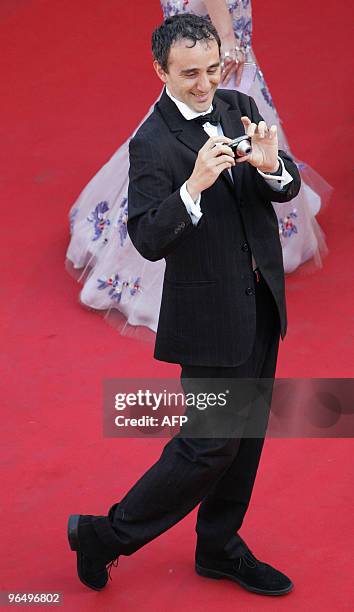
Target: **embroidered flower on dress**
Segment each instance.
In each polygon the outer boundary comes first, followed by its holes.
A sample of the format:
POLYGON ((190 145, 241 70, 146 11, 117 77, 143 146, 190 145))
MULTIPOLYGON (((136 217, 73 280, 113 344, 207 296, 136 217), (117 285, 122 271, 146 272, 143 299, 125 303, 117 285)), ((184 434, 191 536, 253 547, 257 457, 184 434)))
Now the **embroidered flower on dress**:
POLYGON ((264 99, 271 108, 275 111, 275 107, 270 93, 265 81, 262 71, 258 68, 257 73, 257 77, 258 79, 261 83, 261 92, 263 96, 264 99))
POLYGON ((298 233, 297 227, 294 223, 293 219, 297 218, 297 210, 294 208, 288 215, 283 218, 279 218, 279 234, 285 238, 291 237, 293 233, 294 234, 298 233))
POLYGON ((118 220, 117 222, 120 240, 121 247, 123 247, 125 239, 126 239, 127 235, 128 208, 128 198, 125 196, 120 205, 120 210, 118 220))
MULTIPOLYGON (((167 18, 181 13, 186 12, 187 6, 189 4, 189 0, 169 0, 166 4, 162 5, 163 15, 165 19, 167 18)), ((191 12, 193 11, 188 11, 191 12)))
POLYGON ((229 3, 228 7, 228 11, 231 13, 237 10, 239 4, 239 0, 236 0, 236 1, 229 3))
MULTIPOLYGON (((239 41, 240 47, 245 54, 249 50, 251 45, 252 23, 251 19, 244 16, 232 15, 233 30, 239 41)), ((229 6, 230 15, 237 8, 237 4, 229 6)))
POLYGON ((95 241, 98 240, 101 236, 105 228, 110 225, 110 219, 106 218, 106 214, 109 210, 108 201, 101 201, 95 208, 93 212, 92 210, 91 216, 87 217, 87 219, 89 222, 94 224, 94 235, 91 240, 95 241))
POLYGON ((115 274, 106 279, 98 279, 98 290, 102 290, 109 289, 108 294, 112 300, 119 304, 121 300, 124 289, 129 289, 130 295, 133 296, 137 294, 141 289, 140 281, 141 281, 140 277, 136 278, 134 281, 120 280, 119 274, 115 274))
POLYGON ((137 295, 135 294, 140 291, 141 291, 140 278, 141 277, 139 277, 135 279, 135 281, 128 284, 130 291, 131 296, 137 295))
POLYGON ((71 235, 73 232, 75 220, 75 218, 78 212, 78 208, 73 208, 70 212, 69 214, 70 230, 71 235))

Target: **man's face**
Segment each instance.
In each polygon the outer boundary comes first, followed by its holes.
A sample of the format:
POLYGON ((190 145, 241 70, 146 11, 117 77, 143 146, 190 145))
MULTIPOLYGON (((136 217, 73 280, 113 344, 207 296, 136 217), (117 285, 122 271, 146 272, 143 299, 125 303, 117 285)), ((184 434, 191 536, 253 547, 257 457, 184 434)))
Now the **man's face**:
POLYGON ((159 77, 167 86, 171 94, 177 99, 183 102, 190 108, 197 112, 205 112, 210 106, 221 77, 221 70, 219 48, 215 39, 199 41, 194 46, 190 46, 192 42, 186 38, 178 41, 171 47, 168 60, 168 72, 164 71, 158 63, 154 62, 155 69, 159 77))

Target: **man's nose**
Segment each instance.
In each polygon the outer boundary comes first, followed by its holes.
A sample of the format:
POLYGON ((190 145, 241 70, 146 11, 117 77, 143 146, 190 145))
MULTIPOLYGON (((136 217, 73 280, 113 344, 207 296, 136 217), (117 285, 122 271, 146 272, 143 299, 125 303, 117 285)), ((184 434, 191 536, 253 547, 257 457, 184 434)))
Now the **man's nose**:
POLYGON ((199 75, 199 76, 197 84, 198 90, 204 93, 208 92, 210 89, 210 83, 209 76, 206 74, 199 75))

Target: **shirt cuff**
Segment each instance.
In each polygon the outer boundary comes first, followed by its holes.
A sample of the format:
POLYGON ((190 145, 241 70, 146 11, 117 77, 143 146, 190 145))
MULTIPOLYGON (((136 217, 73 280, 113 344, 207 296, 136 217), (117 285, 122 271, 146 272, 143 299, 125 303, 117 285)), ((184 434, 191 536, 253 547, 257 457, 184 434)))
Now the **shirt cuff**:
POLYGON ((278 155, 278 159, 280 164, 281 174, 279 175, 265 173, 257 169, 258 173, 263 177, 271 188, 276 191, 280 191, 288 184, 293 181, 293 179, 289 172, 285 168, 283 160, 278 155))
POLYGON ((194 202, 187 189, 186 182, 185 182, 180 189, 180 195, 183 202, 191 218, 193 225, 197 225, 199 221, 203 214, 200 208, 201 194, 199 194, 197 200, 194 202))

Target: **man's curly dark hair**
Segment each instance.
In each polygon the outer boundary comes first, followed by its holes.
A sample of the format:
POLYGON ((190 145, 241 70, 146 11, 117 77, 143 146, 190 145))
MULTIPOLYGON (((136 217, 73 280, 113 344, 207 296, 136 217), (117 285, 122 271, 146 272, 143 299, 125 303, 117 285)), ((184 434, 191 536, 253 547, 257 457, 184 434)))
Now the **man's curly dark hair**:
POLYGON ((187 39, 192 42, 191 46, 195 46, 198 41, 209 41, 215 39, 220 49, 221 45, 221 41, 217 31, 210 19, 191 14, 180 14, 168 18, 152 33, 152 50, 154 58, 158 62, 165 72, 168 72, 168 59, 171 46, 177 41, 183 39, 187 39))

